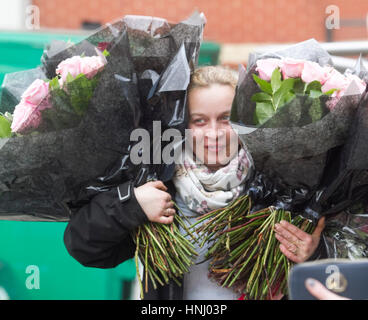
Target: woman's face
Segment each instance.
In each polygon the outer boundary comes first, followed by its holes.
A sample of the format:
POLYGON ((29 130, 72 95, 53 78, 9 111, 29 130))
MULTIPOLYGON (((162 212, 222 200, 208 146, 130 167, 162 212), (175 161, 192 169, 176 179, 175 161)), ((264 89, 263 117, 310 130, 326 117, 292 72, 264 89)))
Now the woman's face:
POLYGON ((190 90, 188 95, 189 109, 189 128, 191 131, 192 139, 191 139, 193 151, 196 157, 203 162, 206 166, 212 170, 216 170, 225 165, 231 160, 238 151, 238 146, 239 142, 238 137, 231 127, 229 120, 232 102, 236 91, 229 85, 214 84, 207 87, 195 88, 190 90))

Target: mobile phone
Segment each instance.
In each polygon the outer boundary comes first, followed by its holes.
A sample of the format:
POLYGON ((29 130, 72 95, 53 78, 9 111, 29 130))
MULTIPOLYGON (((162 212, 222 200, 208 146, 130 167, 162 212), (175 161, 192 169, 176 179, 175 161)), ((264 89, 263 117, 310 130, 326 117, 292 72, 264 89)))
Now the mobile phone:
POLYGON ((331 291, 341 296, 352 299, 361 300, 368 299, 368 259, 351 260, 345 259, 327 259, 303 263, 295 265, 290 271, 288 284, 289 296, 290 300, 316 300, 316 298, 309 293, 305 286, 306 279, 311 278, 318 280, 331 291))

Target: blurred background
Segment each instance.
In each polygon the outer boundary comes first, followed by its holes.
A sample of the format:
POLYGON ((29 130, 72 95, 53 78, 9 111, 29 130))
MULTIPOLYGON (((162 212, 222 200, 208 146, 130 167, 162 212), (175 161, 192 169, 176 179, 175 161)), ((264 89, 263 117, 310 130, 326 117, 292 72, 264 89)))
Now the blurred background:
MULTIPOLYGON (((199 61, 200 65, 221 64, 236 68, 240 64, 246 65, 249 53, 254 51, 265 52, 270 49, 314 38, 320 42, 332 56, 336 67, 342 71, 348 67, 352 67, 360 53, 364 59, 368 54, 368 0, 362 0, 272 0, 72 0, 0 0, 0 85, 6 73, 33 68, 39 65, 41 56, 46 45, 53 39, 80 41, 101 26, 129 14, 161 17, 175 23, 188 18, 195 10, 205 13, 207 20, 199 61)), ((104 270, 84 267, 70 257, 63 245, 63 233, 67 223, 0 221, 0 299, 131 299, 136 296, 134 261, 128 261, 114 269, 104 270)))

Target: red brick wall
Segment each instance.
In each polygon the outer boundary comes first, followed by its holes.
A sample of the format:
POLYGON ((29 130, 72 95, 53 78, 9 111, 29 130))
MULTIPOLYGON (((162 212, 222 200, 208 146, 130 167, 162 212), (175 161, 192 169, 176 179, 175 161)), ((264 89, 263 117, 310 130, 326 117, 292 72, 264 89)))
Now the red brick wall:
MULTIPOLYGON (((210 40, 228 43, 261 42, 288 42, 301 41, 313 37, 320 41, 325 41, 325 20, 327 16, 325 10, 328 5, 333 4, 339 6, 341 19, 366 19, 368 12, 368 0, 216 0, 34 0, 32 3, 40 7, 40 13, 41 27, 79 29, 83 20, 96 21, 103 23, 114 20, 127 14, 147 15, 163 17, 170 21, 175 22, 185 19, 196 9, 205 13, 208 22, 205 31, 205 40, 210 40)), ((346 27, 334 31, 335 40, 368 39, 368 32, 366 27, 353 28, 346 27)))

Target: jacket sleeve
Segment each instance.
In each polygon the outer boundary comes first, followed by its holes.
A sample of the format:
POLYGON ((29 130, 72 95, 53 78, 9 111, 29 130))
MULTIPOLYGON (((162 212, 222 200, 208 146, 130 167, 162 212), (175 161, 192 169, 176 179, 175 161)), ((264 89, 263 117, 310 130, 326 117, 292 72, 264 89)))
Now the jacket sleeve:
POLYGON ((321 235, 319 243, 315 251, 312 255, 307 261, 312 261, 324 259, 328 258, 325 246, 323 234, 321 232, 321 235))
MULTIPOLYGON (((135 245, 131 236, 131 232, 135 229, 149 220, 141 208, 135 197, 133 190, 131 188, 131 198, 123 203, 119 200, 118 188, 114 188, 97 195, 87 204, 82 207, 72 215, 64 233, 64 243, 69 254, 84 266, 102 268, 112 268, 133 257, 135 250, 135 245)), ((122 183, 121 187, 128 187, 122 183)))

